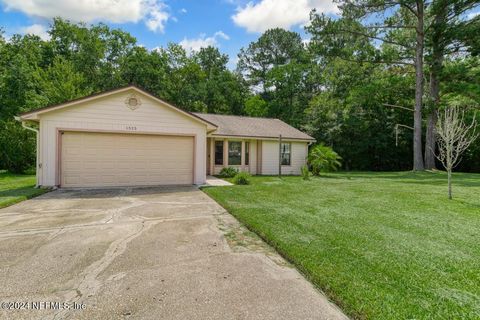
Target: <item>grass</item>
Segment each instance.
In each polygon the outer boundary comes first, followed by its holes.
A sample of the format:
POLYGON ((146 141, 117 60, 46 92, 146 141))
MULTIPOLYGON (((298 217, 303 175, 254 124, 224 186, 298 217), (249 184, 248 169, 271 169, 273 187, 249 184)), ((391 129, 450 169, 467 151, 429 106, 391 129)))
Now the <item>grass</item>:
POLYGON ((454 174, 454 200, 447 200, 446 174, 440 173, 414 173, 410 172, 382 173, 359 172, 355 173, 336 173, 305 181, 298 177, 253 177, 251 186, 208 187, 203 190, 223 206, 249 228, 273 246, 344 310, 350 316, 360 319, 480 319, 480 174, 454 174))
POLYGON ((35 175, 25 175, 13 174, 2 171, 0 171, 0 208, 6 207, 14 204, 31 198, 47 192, 47 190, 43 189, 38 189, 34 188, 35 184, 35 175))

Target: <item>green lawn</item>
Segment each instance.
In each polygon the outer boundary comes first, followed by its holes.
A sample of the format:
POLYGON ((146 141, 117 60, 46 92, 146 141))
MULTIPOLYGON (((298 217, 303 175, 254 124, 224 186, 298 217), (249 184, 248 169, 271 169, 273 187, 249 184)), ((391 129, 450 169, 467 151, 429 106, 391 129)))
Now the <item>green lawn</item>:
POLYGON ((446 176, 442 173, 359 173, 336 173, 304 182, 300 177, 253 177, 251 186, 209 187, 203 190, 222 205, 248 227, 262 237, 293 263, 315 284, 320 288, 350 316, 361 319, 480 319, 480 174, 454 174, 454 199, 449 201, 447 197, 446 176))
POLYGON ((48 190, 42 189, 38 189, 34 188, 35 184, 35 175, 24 175, 12 174, 4 172, 0 172, 0 208, 2 208, 24 200, 28 199, 46 192, 48 190))

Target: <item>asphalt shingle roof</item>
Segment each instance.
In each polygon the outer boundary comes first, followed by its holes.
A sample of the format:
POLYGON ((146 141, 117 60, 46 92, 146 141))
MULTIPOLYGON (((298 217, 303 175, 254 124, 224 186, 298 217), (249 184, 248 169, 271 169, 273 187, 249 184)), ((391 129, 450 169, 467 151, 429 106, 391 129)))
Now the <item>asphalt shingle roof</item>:
POLYGON ((312 137, 278 119, 249 117, 226 115, 199 113, 193 113, 197 116, 218 126, 217 130, 211 135, 224 136, 240 136, 266 138, 278 138, 281 133, 283 139, 315 140, 312 137))

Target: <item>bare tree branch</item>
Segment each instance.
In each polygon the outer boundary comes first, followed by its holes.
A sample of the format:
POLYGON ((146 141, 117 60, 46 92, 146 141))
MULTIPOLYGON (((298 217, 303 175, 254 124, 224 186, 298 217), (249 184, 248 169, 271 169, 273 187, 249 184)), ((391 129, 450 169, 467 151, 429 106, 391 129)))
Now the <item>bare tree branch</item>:
POLYGON ((474 116, 470 124, 465 124, 465 111, 461 110, 459 106, 453 106, 445 109, 443 113, 439 116, 436 128, 436 132, 438 145, 438 151, 435 155, 447 171, 448 177, 448 193, 449 199, 452 199, 451 174, 453 169, 460 163, 462 153, 478 138, 479 134, 477 130, 476 113, 474 116))
POLYGON ((371 26, 366 26, 363 28, 370 29, 413 29, 417 28, 415 26, 403 25, 369 25, 371 26))
POLYGON ((400 5, 408 10, 417 17, 418 17, 418 13, 411 7, 405 3, 401 3, 400 5))
POLYGON ((401 106, 390 104, 384 103, 383 105, 388 107, 397 108, 398 108, 414 112, 415 110, 411 108, 401 106))
POLYGON ((342 60, 350 62, 363 63, 383 64, 395 64, 404 65, 413 66, 416 64, 407 62, 401 61, 389 61, 371 60, 362 60, 350 59, 343 57, 339 56, 338 58, 342 60))
POLYGON ((399 127, 403 127, 409 129, 413 131, 414 129, 413 127, 401 124, 396 124, 395 127, 395 136, 396 140, 395 144, 397 148, 398 146, 398 139, 399 131, 399 127))
POLYGON ((394 45, 400 46, 408 49, 412 49, 413 48, 407 45, 398 42, 375 36, 366 34, 358 31, 348 30, 342 29, 340 29, 336 31, 353 34, 364 37, 377 40, 394 45))

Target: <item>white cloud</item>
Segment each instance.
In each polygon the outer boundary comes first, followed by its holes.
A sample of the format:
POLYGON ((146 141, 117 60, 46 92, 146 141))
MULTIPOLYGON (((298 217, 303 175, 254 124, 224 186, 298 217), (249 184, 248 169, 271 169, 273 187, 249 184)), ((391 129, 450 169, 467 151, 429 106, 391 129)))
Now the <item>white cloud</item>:
POLYGON ((20 30, 21 33, 26 34, 31 34, 39 36, 41 39, 45 40, 49 40, 50 36, 47 32, 48 28, 46 26, 39 24, 34 24, 29 26, 23 27, 20 30))
POLYGON ((145 14, 147 18, 145 23, 150 30, 164 32, 165 25, 168 20, 170 16, 166 9, 167 9, 166 5, 162 2, 154 0, 148 0, 144 9, 148 9, 148 13, 145 14))
POLYGON ((229 4, 240 6, 240 5, 244 5, 250 1, 247 0, 225 0, 223 1, 229 4))
POLYGON ((187 13, 187 10, 185 8, 181 8, 183 9, 180 9, 180 13, 184 13, 183 14, 187 13))
POLYGON ((13 10, 20 11, 30 16, 49 19, 56 17, 60 17, 79 22, 81 21, 86 22, 103 21, 117 23, 136 22, 143 21, 150 30, 155 31, 164 32, 165 25, 170 17, 167 7, 163 0, 72 0, 74 1, 66 0, 61 1, 55 0, 1 0, 5 5, 6 11, 13 10))
POLYGON ((184 38, 179 44, 189 53, 200 50, 200 48, 204 48, 210 46, 217 47, 219 38, 226 40, 230 40, 230 37, 222 31, 218 31, 212 36, 208 37, 204 34, 202 34, 197 38, 192 39, 184 38))
POLYGON ((230 37, 222 31, 218 31, 214 34, 214 38, 223 38, 225 40, 230 40, 230 37))
POLYGON ((316 9, 320 13, 337 13, 338 9, 332 0, 262 0, 256 3, 250 1, 245 7, 238 7, 236 14, 232 16, 234 23, 239 26, 246 28, 248 32, 263 32, 269 29, 277 27, 288 29, 293 26, 305 24, 309 21, 309 14, 312 9, 316 9))

